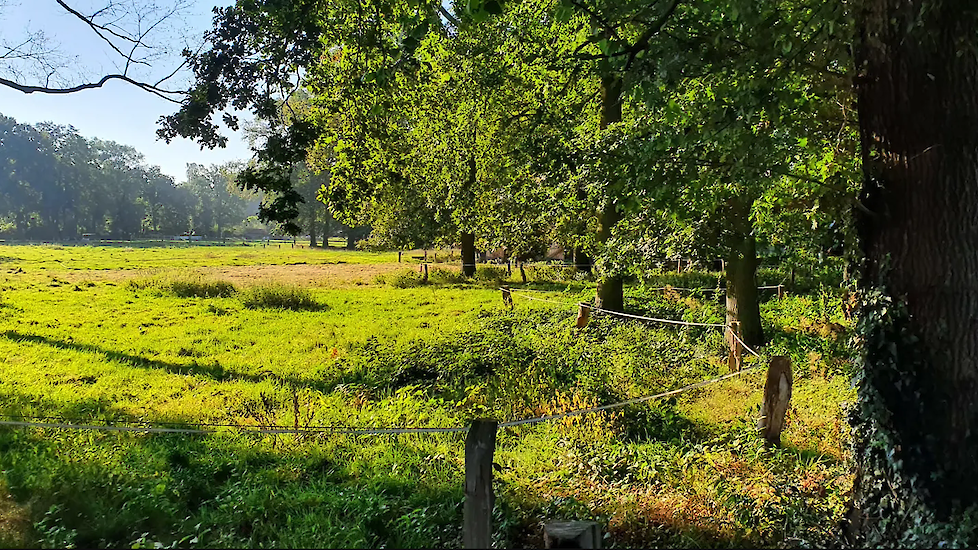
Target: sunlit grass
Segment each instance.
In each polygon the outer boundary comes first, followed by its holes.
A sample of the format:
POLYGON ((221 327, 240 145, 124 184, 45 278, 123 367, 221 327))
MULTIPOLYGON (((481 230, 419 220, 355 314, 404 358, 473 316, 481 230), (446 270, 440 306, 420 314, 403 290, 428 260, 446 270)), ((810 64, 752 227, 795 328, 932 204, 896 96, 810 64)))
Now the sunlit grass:
MULTIPOLYGON (((215 248, 210 259, 197 250, 180 261, 205 263, 204 267, 162 267, 166 249, 148 250, 139 275, 124 280, 46 268, 23 258, 0 264, 0 413, 98 423, 143 420, 194 423, 303 426, 463 426, 477 416, 508 420, 564 412, 662 391, 726 372, 721 331, 697 327, 682 329, 595 317, 583 331, 573 328, 577 302, 594 295, 590 280, 555 281, 538 273, 526 286, 567 307, 517 298, 513 312, 504 306, 495 284, 504 274, 498 267, 469 281, 447 267, 430 270, 428 283, 402 286, 366 280, 360 285, 301 284, 290 278, 235 280, 236 292, 211 292, 229 281, 219 272, 226 250, 215 248)), ((781 451, 766 448, 752 431, 760 400, 761 375, 735 379, 663 401, 549 423, 500 430, 497 453, 500 545, 540 545, 539 524, 542 519, 598 518, 618 545, 778 545, 789 537, 825 542, 842 509, 848 486, 841 402, 851 400, 844 337, 824 328, 827 319, 847 330, 835 297, 815 294, 762 304, 772 352, 790 355, 796 367, 795 401, 781 451)), ((40 546, 97 546, 310 547, 443 546, 460 544, 463 456, 461 435, 356 436, 329 433, 313 437, 247 435, 222 428, 213 436, 152 435, 0 429, 0 466, 11 500, 6 508, 0 490, 0 514, 13 516, 11 536, 0 527, 0 540, 24 540, 40 546)), ((708 298, 631 289, 628 304, 636 312, 711 322, 722 319, 722 306, 708 298)), ((68 265, 99 265, 88 248, 51 249, 68 265)), ((5 247, 0 257, 27 256, 44 247, 5 247)), ((330 259, 335 251, 306 251, 299 257, 330 259)), ((506 280, 522 288, 517 271, 506 280)))

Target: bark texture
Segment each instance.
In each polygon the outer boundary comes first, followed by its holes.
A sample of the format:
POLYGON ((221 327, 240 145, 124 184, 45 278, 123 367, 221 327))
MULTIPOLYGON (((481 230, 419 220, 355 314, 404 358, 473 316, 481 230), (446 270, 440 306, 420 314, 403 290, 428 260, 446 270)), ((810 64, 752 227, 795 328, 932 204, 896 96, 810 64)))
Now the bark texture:
POLYGON ((884 288, 889 296, 906 306, 906 326, 900 332, 883 326, 869 328, 864 380, 886 411, 877 421, 889 426, 896 441, 894 460, 900 460, 919 478, 938 506, 958 498, 965 504, 978 502, 978 373, 978 97, 977 7, 973 1, 865 0, 857 56, 857 85, 865 177, 861 200, 871 213, 859 215, 860 244, 867 260, 861 278, 866 288, 884 288), (900 353, 885 353, 878 348, 899 347, 900 353))
POLYGON ((462 272, 467 277, 473 277, 476 271, 475 256, 475 234, 470 232, 460 234, 461 248, 462 272))
POLYGON ((751 347, 764 345, 765 341, 759 308, 756 275, 758 263, 756 252, 756 240, 753 234, 750 216, 750 206, 754 200, 735 198, 727 204, 727 222, 730 232, 727 238, 728 255, 725 262, 726 292, 726 322, 740 321, 743 341, 751 347))
MULTIPOLYGON (((603 130, 613 123, 620 122, 622 115, 622 94, 623 84, 619 76, 602 76, 601 89, 601 109, 600 126, 603 130)), ((623 312, 623 278, 619 275, 603 275, 597 285, 595 303, 596 307, 608 310, 623 312)), ((598 222, 597 239, 598 243, 603 244, 610 239, 613 227, 620 219, 620 214, 617 209, 617 204, 613 197, 608 197, 600 206, 597 213, 598 222)))

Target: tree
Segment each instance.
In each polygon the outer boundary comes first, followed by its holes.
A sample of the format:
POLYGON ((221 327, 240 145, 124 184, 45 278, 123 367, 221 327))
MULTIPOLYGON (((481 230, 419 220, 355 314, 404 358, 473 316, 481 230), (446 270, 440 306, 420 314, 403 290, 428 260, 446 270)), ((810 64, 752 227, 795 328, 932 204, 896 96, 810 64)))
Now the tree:
MULTIPOLYGON (((175 35, 179 37, 183 27, 182 16, 192 8, 194 0, 174 0, 161 4, 151 0, 111 0, 87 13, 63 0, 55 0, 61 11, 77 20, 79 27, 97 36, 104 45, 106 55, 115 64, 115 71, 93 77, 85 74, 90 69, 76 67, 72 56, 62 51, 43 30, 32 31, 28 30, 18 35, 0 35, 0 85, 25 93, 66 94, 100 87, 113 80, 123 81, 174 103, 179 103, 186 91, 165 88, 166 84, 183 69, 185 62, 155 75, 151 74, 154 65, 168 58, 175 58, 173 48, 168 42, 175 35)), ((189 44, 185 42, 184 51, 190 54, 189 44)), ((0 14, 6 6, 0 2, 0 14)))
MULTIPOLYGON (((926 516, 914 502, 923 502, 944 518, 957 507, 975 504, 978 497, 978 442, 974 435, 978 429, 978 334, 973 327, 978 305, 976 249, 978 244, 978 152, 974 124, 978 106, 973 87, 978 71, 976 40, 978 12, 974 3, 959 1, 941 2, 866 0, 856 50, 859 115, 865 177, 860 200, 867 210, 860 212, 858 221, 861 249, 866 256, 859 282, 867 292, 860 328, 864 340, 858 423, 862 463, 859 480, 864 532, 874 544, 893 544, 910 535, 926 516), (883 542, 872 539, 884 532, 883 542)), ((937 535, 954 533, 960 523, 937 535)))
POLYGON ((0 217, 10 221, 5 224, 17 237, 64 240, 77 238, 83 232, 101 234, 108 232, 122 238, 158 231, 180 233, 188 228, 189 210, 187 189, 175 187, 171 178, 162 174, 158 167, 145 165, 142 155, 132 148, 112 142, 83 138, 73 127, 44 123, 33 125, 18 124, 13 119, 0 117, 0 209, 0 217))
POLYGON ((242 167, 240 163, 230 162, 222 165, 212 165, 208 167, 194 163, 188 164, 186 186, 196 198, 197 203, 193 217, 194 230, 203 235, 212 236, 223 240, 225 229, 246 219, 245 207, 248 202, 236 185, 235 180, 242 167))

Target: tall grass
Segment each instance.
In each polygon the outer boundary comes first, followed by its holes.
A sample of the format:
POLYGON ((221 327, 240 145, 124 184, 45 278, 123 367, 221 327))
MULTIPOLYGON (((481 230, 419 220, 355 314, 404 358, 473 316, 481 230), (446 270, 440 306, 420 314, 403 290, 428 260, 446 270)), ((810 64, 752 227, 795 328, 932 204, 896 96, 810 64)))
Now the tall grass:
POLYGON ((231 282, 207 278, 196 272, 181 272, 173 274, 164 273, 149 277, 132 279, 126 283, 127 288, 133 291, 144 290, 150 290, 159 295, 170 294, 182 298, 196 297, 201 298, 224 298, 232 296, 237 292, 237 288, 231 282))
POLYGON ((264 283, 245 288, 241 295, 241 301, 246 308, 253 309, 270 308, 297 311, 317 311, 328 309, 327 305, 316 300, 309 290, 298 286, 278 283, 264 283))

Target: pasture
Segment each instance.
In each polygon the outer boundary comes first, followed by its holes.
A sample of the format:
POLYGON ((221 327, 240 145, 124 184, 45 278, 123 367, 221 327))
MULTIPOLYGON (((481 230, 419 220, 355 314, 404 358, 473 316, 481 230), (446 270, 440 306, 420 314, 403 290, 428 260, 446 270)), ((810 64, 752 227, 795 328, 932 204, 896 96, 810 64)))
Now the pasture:
MULTIPOLYGON (((597 316, 582 330, 574 328, 577 302, 594 298, 594 282, 558 268, 528 268, 529 283, 486 265, 469 281, 451 267, 433 268, 427 282, 417 276, 417 265, 397 263, 397 254, 300 248, 198 246, 2 246, 0 256, 0 420, 90 425, 200 427, 214 430, 209 434, 113 432, 42 427, 0 426, 0 544, 5 546, 160 547, 440 547, 461 545, 464 434, 256 434, 236 426, 352 427, 356 428, 463 427, 473 418, 490 417, 505 421, 565 412, 657 393, 727 373, 725 346, 721 330, 647 323, 597 316), (512 311, 500 300, 500 281, 546 301, 517 298, 512 311)), ((791 356, 795 371, 794 395, 782 447, 767 447, 754 431, 764 375, 745 375, 665 399, 603 412, 499 430, 496 455, 496 543, 503 547, 542 546, 542 520, 596 518, 607 532, 606 547, 651 546, 715 547, 832 544, 851 488, 844 403, 853 401, 847 334, 835 270, 803 274, 783 298, 763 293, 762 314, 770 342, 763 354, 791 356)), ((643 315, 708 323, 723 322, 723 309, 712 293, 655 290, 659 285, 716 286, 718 273, 655 273, 625 290, 628 310, 643 315)), ((779 284, 787 275, 773 267, 761 270, 759 285, 779 284)))

